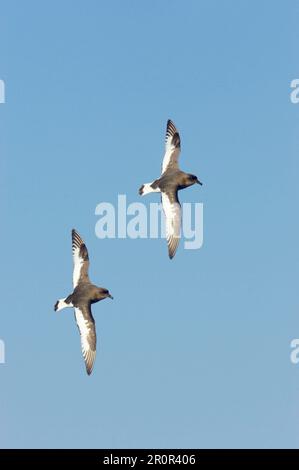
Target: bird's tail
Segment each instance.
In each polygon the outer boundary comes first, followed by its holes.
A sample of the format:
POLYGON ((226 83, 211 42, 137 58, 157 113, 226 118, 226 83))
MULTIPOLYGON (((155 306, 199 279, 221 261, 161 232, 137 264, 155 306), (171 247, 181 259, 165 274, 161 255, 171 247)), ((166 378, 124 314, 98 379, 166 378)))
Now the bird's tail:
POLYGON ((56 305, 55 303, 54 309, 55 311, 59 311, 65 308, 69 307, 73 307, 73 305, 70 301, 66 302, 69 299, 67 298, 63 298, 65 299, 61 299, 57 300, 56 305))
POLYGON ((160 190, 157 184, 156 185, 156 181, 154 181, 150 183, 146 183, 141 186, 139 190, 139 194, 142 196, 152 192, 160 192, 160 190))

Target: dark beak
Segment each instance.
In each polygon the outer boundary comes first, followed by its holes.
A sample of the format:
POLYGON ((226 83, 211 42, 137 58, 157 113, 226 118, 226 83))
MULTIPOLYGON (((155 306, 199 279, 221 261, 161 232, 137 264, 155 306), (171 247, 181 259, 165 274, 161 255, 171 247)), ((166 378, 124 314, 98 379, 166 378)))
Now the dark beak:
POLYGON ((113 301, 113 296, 110 294, 109 293, 107 297, 111 298, 113 301))
POLYGON ((197 179, 196 183, 200 185, 202 185, 202 182, 197 179))

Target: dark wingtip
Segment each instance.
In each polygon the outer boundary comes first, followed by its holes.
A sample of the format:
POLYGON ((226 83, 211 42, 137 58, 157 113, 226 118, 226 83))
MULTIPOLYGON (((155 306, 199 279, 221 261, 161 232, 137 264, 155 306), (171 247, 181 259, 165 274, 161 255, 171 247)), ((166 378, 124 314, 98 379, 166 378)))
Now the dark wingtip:
POLYGON ((172 127, 176 128, 175 124, 174 123, 171 119, 168 119, 167 122, 167 128, 172 127))
POLYGON ((73 228, 71 231, 71 235, 72 241, 73 242, 75 238, 77 233, 76 229, 73 228))
POLYGON ((173 145, 177 148, 181 147, 180 146, 180 137, 178 133, 179 132, 175 132, 174 136, 173 134, 173 140, 172 138, 173 145))
POLYGON ((143 195, 143 193, 144 185, 142 185, 139 189, 139 195, 143 195))
POLYGON ((177 245, 174 247, 169 248, 168 253, 168 255, 171 261, 174 258, 177 252, 178 245, 177 245))
POLYGON ((54 306, 54 311, 57 311, 58 306, 59 302, 60 301, 57 301, 54 306))

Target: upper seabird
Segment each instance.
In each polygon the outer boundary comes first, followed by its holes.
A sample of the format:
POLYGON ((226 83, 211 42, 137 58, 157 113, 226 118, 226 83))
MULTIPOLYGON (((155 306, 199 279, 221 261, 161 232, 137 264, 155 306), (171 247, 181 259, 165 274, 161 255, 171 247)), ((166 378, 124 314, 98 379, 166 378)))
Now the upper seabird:
POLYGON ((88 250, 84 242, 76 230, 72 229, 72 248, 74 268, 73 271, 73 293, 63 299, 57 300, 53 310, 58 311, 67 307, 74 307, 75 317, 81 338, 82 351, 85 362, 87 374, 90 375, 92 371, 96 355, 96 335, 95 322, 91 310, 91 304, 95 303, 108 297, 114 299, 107 289, 95 286, 90 282, 88 274, 89 262, 88 250))
POLYGON ((178 196, 178 191, 196 183, 202 185, 202 184, 195 175, 186 173, 180 170, 178 162, 181 149, 180 134, 172 121, 168 119, 167 123, 165 149, 165 154, 163 160, 161 177, 150 183, 143 184, 139 190, 139 195, 145 195, 152 192, 161 192, 162 200, 162 204, 166 219, 166 234, 168 246, 168 251, 170 259, 174 258, 180 239, 181 217, 181 208, 178 196))

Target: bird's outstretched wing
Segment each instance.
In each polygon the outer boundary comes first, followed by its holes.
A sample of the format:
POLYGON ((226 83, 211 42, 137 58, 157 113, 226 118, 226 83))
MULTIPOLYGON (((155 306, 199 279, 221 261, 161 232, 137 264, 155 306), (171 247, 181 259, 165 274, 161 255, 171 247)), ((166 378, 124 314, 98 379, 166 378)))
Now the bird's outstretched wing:
POLYGON ((90 375, 92 371, 94 365, 96 354, 96 335, 95 322, 91 312, 90 305, 75 308, 75 317, 76 321, 80 334, 82 351, 85 363, 87 374, 90 375))
POLYGON ((180 141, 180 137, 179 133, 174 124, 171 120, 168 120, 167 123, 166 135, 165 148, 165 154, 163 159, 162 168, 162 175, 168 168, 174 169, 179 169, 178 163, 178 159, 180 154, 181 146, 180 141))
POLYGON ((162 204, 166 219, 166 235, 168 246, 168 252, 171 260, 174 256, 178 247, 180 239, 181 223, 181 207, 178 198, 177 193, 166 193, 162 192, 162 204))
POLYGON ((73 287, 75 288, 79 282, 89 282, 88 272, 89 264, 89 259, 87 247, 82 239, 74 228, 72 231, 72 249, 74 266, 73 271, 73 287))

